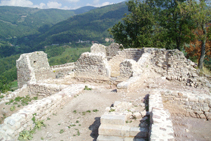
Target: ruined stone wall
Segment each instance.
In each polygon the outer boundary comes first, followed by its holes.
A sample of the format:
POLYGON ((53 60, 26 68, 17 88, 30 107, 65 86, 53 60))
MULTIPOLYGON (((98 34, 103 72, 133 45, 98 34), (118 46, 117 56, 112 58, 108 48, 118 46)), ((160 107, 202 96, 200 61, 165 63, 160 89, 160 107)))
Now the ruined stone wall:
POLYGON ((132 59, 136 61, 140 60, 139 59, 142 55, 144 53, 142 49, 135 49, 129 48, 131 49, 125 49, 121 51, 118 51, 117 55, 115 56, 110 60, 109 59, 109 64, 111 67, 111 75, 114 76, 119 76, 120 74, 120 63, 124 61, 126 59, 132 59))
POLYGON ((133 76, 133 72, 137 69, 139 69, 137 62, 131 59, 127 59, 123 61, 120 65, 120 77, 126 79, 128 79, 133 76))
POLYGON ((102 54, 85 53, 83 53, 80 57, 75 64, 75 77, 91 78, 94 79, 105 79, 105 80, 109 79, 110 75, 110 68, 107 61, 106 57, 101 55, 102 54))
POLYGON ((67 67, 74 67, 74 62, 70 62, 72 63, 68 63, 60 65, 51 66, 52 69, 60 68, 67 67))
POLYGON ((123 47, 121 45, 116 43, 112 43, 111 45, 106 47, 106 56, 112 57, 116 55, 117 55, 118 51, 120 51, 120 47, 123 47))
POLYGON ((169 80, 177 80, 181 82, 185 85, 197 88, 197 87, 202 88, 208 87, 211 88, 210 84, 207 78, 203 77, 200 77, 199 74, 195 68, 193 68, 197 65, 190 60, 188 58, 187 60, 183 53, 178 50, 173 50, 157 49, 153 49, 151 53, 154 57, 152 58, 152 62, 154 71, 164 76, 169 80))
POLYGON ((58 93, 40 100, 34 101, 34 103, 26 106, 22 109, 17 112, 18 113, 13 114, 5 119, 3 124, 0 125, 0 140, 4 141, 8 140, 13 141, 17 140, 20 132, 24 130, 28 130, 33 129, 34 125, 35 126, 32 120, 33 114, 37 113, 36 114, 35 119, 38 120, 47 120, 48 117, 58 110, 74 97, 74 95, 76 95, 79 93, 84 90, 85 85, 81 84, 74 84, 58 93))
POLYGON ((95 54, 99 54, 103 56, 106 56, 106 46, 105 46, 101 44, 94 44, 92 45, 90 51, 91 49, 91 53, 95 54))
POLYGON ((163 97, 163 101, 172 103, 173 104, 182 106, 183 108, 186 112, 186 116, 189 116, 197 118, 202 118, 211 120, 211 97, 210 95, 202 94, 194 94, 187 92, 178 91, 164 90, 160 90, 163 97))
POLYGON ((162 101, 161 93, 160 95, 159 91, 154 91, 149 97, 149 103, 150 121, 150 135, 149 140, 153 141, 154 140, 174 140, 174 134, 173 125, 171 120, 170 113, 169 114, 168 110, 164 109, 162 101))
POLYGON ((17 74, 18 84, 19 88, 20 88, 29 81, 35 82, 38 80, 42 80, 50 78, 55 78, 55 76, 50 67, 48 62, 47 55, 43 51, 39 51, 37 52, 30 53, 24 54, 23 53, 17 61, 16 60, 17 74))
POLYGON ((152 70, 152 65, 151 65, 151 54, 150 53, 145 53, 141 56, 141 58, 138 60, 138 62, 135 61, 130 59, 130 60, 128 59, 121 63, 121 65, 120 65, 120 76, 118 78, 120 77, 121 80, 125 80, 125 81, 124 81, 118 84, 117 87, 119 90, 124 90, 125 89, 127 92, 130 92, 140 87, 140 86, 143 85, 144 79, 147 79, 147 77, 149 77, 153 73, 151 71, 152 70), (127 79, 128 78, 128 76, 131 76, 129 79, 127 79), (125 80, 125 77, 127 80, 125 80), (121 79, 124 78, 124 79, 121 79))
POLYGON ((11 92, 11 93, 7 95, 8 94, 3 94, 6 96, 4 98, 0 99, 0 108, 2 103, 3 105, 5 102, 9 102, 9 100, 14 98, 20 96, 20 97, 28 95, 28 89, 27 85, 25 85, 20 89, 18 89, 13 92, 11 92))
POLYGON ((65 76, 70 74, 74 72, 73 71, 75 67, 75 63, 74 62, 72 63, 65 63, 67 64, 53 66, 51 67, 53 72, 54 72, 54 73, 56 77, 57 78, 61 78, 65 77, 65 76))
POLYGON ((28 94, 33 95, 45 96, 49 96, 54 94, 58 92, 67 87, 68 87, 67 85, 63 85, 51 84, 40 83, 36 83, 30 82, 32 83, 28 83, 28 94))

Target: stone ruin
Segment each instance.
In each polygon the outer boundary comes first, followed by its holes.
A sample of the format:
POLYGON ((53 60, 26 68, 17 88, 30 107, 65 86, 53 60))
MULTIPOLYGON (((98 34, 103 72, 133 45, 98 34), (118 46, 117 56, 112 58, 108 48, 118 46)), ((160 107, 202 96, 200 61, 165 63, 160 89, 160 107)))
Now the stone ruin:
POLYGON ((139 140, 143 139, 156 140, 174 140, 174 132, 170 114, 163 106, 163 100, 181 105, 188 115, 198 118, 204 118, 211 121, 211 100, 210 89, 211 91, 210 77, 203 74, 199 74, 195 63, 185 58, 184 54, 177 50, 171 50, 152 48, 132 49, 121 49, 122 46, 114 43, 107 47, 99 44, 94 44, 91 48, 91 52, 83 53, 77 61, 73 63, 69 63, 50 67, 48 63, 47 56, 44 52, 40 51, 21 55, 17 62, 18 85, 19 89, 13 92, 1 100, 0 104, 3 104, 11 99, 21 95, 34 94, 46 95, 47 97, 37 101, 31 105, 25 107, 21 110, 4 120, 4 123, 0 125, 0 140, 17 140, 18 135, 21 131, 32 128, 34 125, 31 119, 33 113, 38 113, 36 119, 46 120, 46 118, 68 102, 76 95, 83 91, 85 84, 79 84, 64 85, 48 84, 44 80, 52 81, 56 79, 62 79, 66 77, 80 79, 98 81, 103 81, 116 82, 118 92, 124 92, 129 93, 143 86, 153 90, 149 97, 148 101, 149 111, 144 110, 144 104, 142 109, 138 110, 130 103, 118 101, 114 103, 113 107, 107 107, 101 118, 101 124, 99 128, 99 134, 98 141, 113 140, 139 140), (187 86, 195 90, 200 90, 201 94, 196 94, 193 92, 167 90, 154 83, 155 78, 161 79, 178 83, 182 86, 187 86), (124 124, 132 117, 144 122, 147 121, 146 115, 150 116, 149 129, 144 125, 140 127, 124 124), (110 111, 116 111, 111 113, 110 111))
POLYGON ((22 54, 18 60, 16 62, 17 71, 18 87, 20 88, 25 84, 30 81, 36 83, 36 81, 41 80, 52 78, 55 78, 55 75, 51 69, 48 62, 47 56, 48 55, 41 51, 37 52, 25 54, 22 54))

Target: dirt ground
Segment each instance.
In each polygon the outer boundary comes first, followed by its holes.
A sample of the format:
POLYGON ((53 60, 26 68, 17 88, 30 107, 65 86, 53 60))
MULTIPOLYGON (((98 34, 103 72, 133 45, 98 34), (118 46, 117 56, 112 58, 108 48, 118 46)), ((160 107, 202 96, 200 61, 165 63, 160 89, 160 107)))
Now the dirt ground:
POLYGON ((171 114, 171 118, 173 123, 173 126, 175 134, 175 140, 178 141, 210 141, 211 139, 211 121, 207 121, 206 119, 202 119, 190 117, 184 116, 186 115, 186 111, 185 111, 178 105, 167 102, 163 104, 165 108, 168 109, 171 114))
MULTIPOLYGON (((100 81, 96 83, 92 81, 82 80, 71 80, 68 78, 62 80, 56 79, 58 80, 49 81, 49 83, 71 85, 69 84, 82 83, 87 84, 97 87, 91 90, 85 90, 67 104, 62 108, 55 114, 50 116, 46 122, 45 120, 46 127, 42 127, 42 129, 33 134, 33 141, 39 141, 43 140, 48 141, 95 141, 98 136, 98 129, 100 125, 100 118, 105 111, 105 107, 109 107, 116 101, 125 101, 133 103, 133 105, 143 105, 143 99, 154 89, 168 89, 173 90, 192 91, 195 93, 202 92, 198 89, 191 90, 193 89, 189 87, 183 86, 179 83, 174 82, 170 82, 164 79, 148 79, 146 83, 140 86, 140 88, 134 91, 129 93, 121 92, 117 92, 116 87, 109 82, 100 82, 100 81)), ((198 119, 184 116, 184 112, 178 105, 174 105, 166 103, 164 103, 164 107, 170 111, 172 120, 174 128, 176 141, 211 141, 211 121, 207 121, 203 119, 198 119)), ((7 108, 9 112, 10 104, 7 108)))
POLYGON ((42 128, 42 129, 33 135, 33 141, 43 140, 60 141, 89 141, 96 140, 98 134, 98 130, 100 123, 100 118, 105 111, 105 107, 109 107, 116 101, 130 101, 137 105, 144 98, 146 93, 142 93, 136 92, 126 95, 123 93, 119 93, 114 89, 109 89, 100 87, 102 88, 90 90, 92 91, 85 90, 77 97, 75 98, 63 108, 58 111, 56 115, 52 115, 45 123, 47 126, 42 128))

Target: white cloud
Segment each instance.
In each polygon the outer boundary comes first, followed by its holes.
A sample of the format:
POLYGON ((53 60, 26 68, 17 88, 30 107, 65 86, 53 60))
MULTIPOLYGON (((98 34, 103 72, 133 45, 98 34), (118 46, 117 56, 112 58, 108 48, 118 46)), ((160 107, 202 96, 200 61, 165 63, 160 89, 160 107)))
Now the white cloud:
POLYGON ((103 3, 102 3, 100 7, 103 6, 114 4, 109 2, 105 2, 103 3))
POLYGON ((115 3, 105 2, 101 4, 96 3, 98 4, 89 4, 89 3, 85 5, 89 6, 100 7, 113 4, 115 3))
POLYGON ((71 3, 75 3, 81 1, 79 0, 63 0, 71 3))
POLYGON ((2 7, 2 5, 11 6, 17 6, 28 7, 32 7, 33 5, 33 3, 29 0, 2 0, 0 4, 2 7))
MULTIPOLYGON (((0 6, 16 6, 27 7, 38 8, 43 9, 54 8, 67 10, 80 8, 78 7, 80 6, 70 7, 66 6, 62 6, 62 4, 58 2, 54 1, 53 0, 48 2, 47 4, 42 2, 42 3, 34 5, 32 1, 33 0, 0 0, 0 6)), ((72 3, 75 3, 81 1, 79 0, 61 0, 64 1, 72 3)))
POLYGON ((47 5, 48 8, 56 8, 60 9, 62 5, 61 3, 55 2, 48 2, 47 5))
POLYGON ((46 8, 46 4, 44 3, 40 3, 39 5, 35 5, 32 7, 34 7, 42 9, 46 8))

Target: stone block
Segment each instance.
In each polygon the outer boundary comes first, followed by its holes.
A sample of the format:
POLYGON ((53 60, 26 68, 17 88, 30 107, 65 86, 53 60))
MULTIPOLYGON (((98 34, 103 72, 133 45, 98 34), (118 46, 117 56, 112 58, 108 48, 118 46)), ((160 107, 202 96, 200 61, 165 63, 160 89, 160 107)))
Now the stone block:
POLYGON ((122 130, 121 132, 122 126, 105 124, 101 124, 101 126, 99 128, 99 135, 114 136, 121 136, 122 134, 122 130))
POLYGON ((130 135, 130 127, 128 126, 123 126, 121 130, 121 136, 125 137, 129 137, 130 135))
POLYGON ((124 139, 120 137, 112 136, 107 136, 99 135, 97 139, 97 141, 124 141, 124 139))
POLYGON ((112 115, 108 114, 110 115, 103 115, 101 118, 101 124, 105 124, 120 125, 125 125, 126 119, 126 115, 112 115))
POLYGON ((137 138, 131 137, 126 137, 125 139, 124 137, 124 141, 146 141, 146 139, 137 138))

